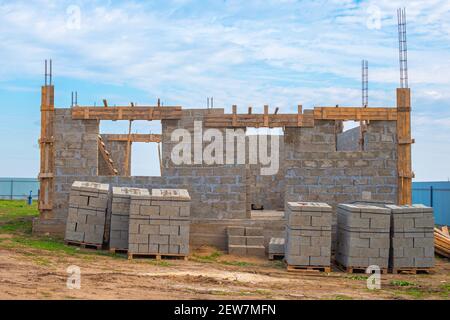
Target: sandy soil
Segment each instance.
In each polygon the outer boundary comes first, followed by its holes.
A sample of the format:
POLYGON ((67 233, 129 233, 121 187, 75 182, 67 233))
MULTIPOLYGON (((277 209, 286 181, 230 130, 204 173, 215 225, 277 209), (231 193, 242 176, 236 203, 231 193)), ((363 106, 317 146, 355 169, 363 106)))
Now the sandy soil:
POLYGON ((450 262, 438 259, 435 275, 382 275, 382 290, 368 290, 363 275, 347 274, 342 272, 322 273, 288 273, 279 262, 269 262, 265 260, 240 258, 224 255, 212 261, 207 261, 197 257, 211 254, 212 248, 203 248, 195 252, 190 261, 170 260, 162 262, 144 259, 128 260, 123 256, 117 257, 79 254, 71 255, 64 253, 25 248, 1 248, 0 253, 0 299, 7 299, 409 299, 413 298, 428 299, 450 299, 447 289, 450 282, 450 262), (70 264, 81 268, 81 289, 67 289, 66 282, 68 277, 67 268, 70 264), (393 285, 393 279, 407 282, 408 286, 393 285))

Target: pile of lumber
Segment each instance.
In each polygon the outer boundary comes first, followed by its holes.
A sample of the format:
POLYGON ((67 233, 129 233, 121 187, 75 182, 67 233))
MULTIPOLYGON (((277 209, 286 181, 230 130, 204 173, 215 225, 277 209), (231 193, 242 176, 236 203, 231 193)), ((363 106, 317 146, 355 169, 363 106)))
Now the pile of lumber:
POLYGON ((443 229, 434 228, 435 246, 435 252, 440 255, 447 258, 450 258, 450 236, 449 231, 447 226, 445 226, 441 228, 443 229))

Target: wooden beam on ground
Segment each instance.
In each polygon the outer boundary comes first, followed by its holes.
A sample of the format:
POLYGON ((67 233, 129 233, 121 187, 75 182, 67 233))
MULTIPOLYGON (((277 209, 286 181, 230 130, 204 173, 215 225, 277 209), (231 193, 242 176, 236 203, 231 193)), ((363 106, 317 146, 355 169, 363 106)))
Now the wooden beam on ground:
POLYGON ((412 179, 415 175, 412 171, 411 150, 411 144, 413 140, 411 138, 411 103, 410 88, 399 88, 397 91, 397 136, 398 144, 397 148, 398 158, 397 162, 398 178, 398 204, 403 205, 412 205, 412 179))
POLYGON ((154 120, 163 120, 180 119, 182 116, 182 106, 164 107, 147 106, 139 107, 124 106, 112 107, 107 107, 77 106, 72 108, 71 107, 72 119, 77 120, 145 120, 149 121, 154 120))
POLYGON ((108 141, 120 141, 127 142, 129 137, 131 141, 131 142, 152 143, 152 142, 159 143, 161 142, 161 135, 159 134, 131 134, 130 136, 127 134, 108 134, 108 141))
POLYGON ((38 206, 41 216, 48 216, 52 214, 54 193, 54 142, 54 86, 50 85, 41 87, 41 130, 39 142, 40 148, 40 174, 39 172, 40 188, 38 206))

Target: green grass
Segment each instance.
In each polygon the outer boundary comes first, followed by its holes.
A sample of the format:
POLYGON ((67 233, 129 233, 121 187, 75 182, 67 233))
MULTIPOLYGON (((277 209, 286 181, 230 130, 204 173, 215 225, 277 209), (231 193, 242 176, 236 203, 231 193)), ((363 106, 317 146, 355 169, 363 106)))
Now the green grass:
POLYGON ((209 255, 206 256, 196 255, 193 256, 195 260, 199 262, 210 263, 217 262, 217 259, 223 255, 220 251, 215 251, 209 255))
MULTIPOLYGON (((45 236, 32 236, 32 219, 39 215, 36 201, 30 206, 25 201, 19 200, 0 200, 0 234, 6 234, 11 235, 11 238, 5 239, 0 239, 0 246, 8 248, 22 247, 55 252, 61 252, 70 255, 80 254, 87 255, 107 256, 119 259, 126 259, 125 255, 118 255, 103 251, 96 251, 84 250, 77 247, 64 245, 63 239, 45 236)), ((45 262, 41 261, 40 262, 45 264, 45 262)))
POLYGON ((400 280, 392 280, 390 283, 391 285, 399 287, 416 286, 416 284, 411 282, 400 280))
POLYGON ((37 217, 39 214, 36 201, 33 201, 32 205, 28 205, 25 200, 0 200, 0 222, 20 218, 26 218, 26 217, 30 218, 37 217))
POLYGON ((353 298, 349 296, 343 295, 336 295, 335 297, 334 295, 334 300, 353 300, 353 298))
POLYGON ((368 278, 368 276, 357 275, 354 275, 347 277, 352 280, 358 280, 362 281, 363 280, 367 280, 368 278))

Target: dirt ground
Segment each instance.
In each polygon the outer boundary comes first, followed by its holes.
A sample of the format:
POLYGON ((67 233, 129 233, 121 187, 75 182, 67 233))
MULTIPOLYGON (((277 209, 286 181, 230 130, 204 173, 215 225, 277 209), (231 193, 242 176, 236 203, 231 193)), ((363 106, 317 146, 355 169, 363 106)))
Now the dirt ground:
MULTIPOLYGON (((350 274, 334 271, 329 274, 319 273, 295 273, 287 272, 280 261, 271 262, 261 259, 247 259, 228 256, 206 247, 196 251, 189 261, 175 260, 160 261, 143 259, 129 260, 123 255, 116 256, 92 254, 92 250, 80 249, 78 253, 73 254, 22 247, 10 247, 3 245, 0 249, 0 299, 7 299, 343 299, 449 299, 450 267, 448 260, 437 259, 436 273, 429 275, 382 275, 381 290, 369 290, 366 286, 366 276, 362 274, 350 274), (66 282, 68 277, 67 268, 71 265, 79 266, 81 271, 81 289, 67 289, 66 282)), ((2 244, 8 243, 8 239, 3 235, 2 244)))

